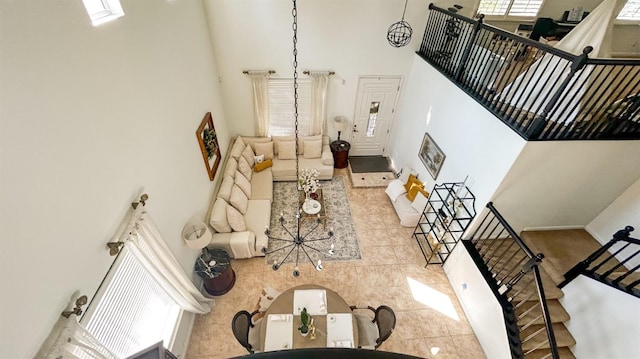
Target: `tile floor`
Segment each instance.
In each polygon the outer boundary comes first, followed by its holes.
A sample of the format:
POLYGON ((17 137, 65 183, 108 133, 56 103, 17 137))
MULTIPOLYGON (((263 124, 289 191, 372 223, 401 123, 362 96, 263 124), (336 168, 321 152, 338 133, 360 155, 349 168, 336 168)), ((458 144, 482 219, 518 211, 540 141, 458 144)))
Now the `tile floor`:
POLYGON ((295 279, 291 274, 292 265, 285 265, 276 273, 266 264, 263 257, 232 261, 237 278, 234 288, 228 293, 216 299, 215 306, 209 314, 197 316, 186 355, 186 359, 203 359, 226 358, 249 354, 235 339, 231 330, 231 320, 236 312, 243 309, 250 311, 254 310, 263 287, 272 287, 281 291, 293 286, 310 283, 322 285, 335 290, 350 304, 376 306, 383 304, 391 306, 396 313, 397 323, 394 334, 378 349, 428 358, 485 358, 482 350, 469 324, 441 267, 435 264, 424 269, 424 261, 419 248, 411 236, 414 229, 401 227, 398 219, 382 187, 372 188, 353 188, 347 170, 336 170, 335 174, 344 176, 362 255, 362 260, 343 262, 323 262, 324 270, 319 273, 309 264, 300 265, 301 276, 295 279))

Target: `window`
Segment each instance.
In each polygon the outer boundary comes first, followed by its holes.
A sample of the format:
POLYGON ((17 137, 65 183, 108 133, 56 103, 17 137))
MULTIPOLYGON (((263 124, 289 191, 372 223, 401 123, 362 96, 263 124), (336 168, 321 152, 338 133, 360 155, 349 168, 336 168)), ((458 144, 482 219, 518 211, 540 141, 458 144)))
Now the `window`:
POLYGON ((640 21, 640 0, 628 0, 623 8, 617 17, 617 20, 625 20, 640 21))
POLYGON ((120 0, 82 0, 87 11, 90 17, 93 26, 97 26, 104 23, 108 22, 124 15, 124 13, 119 1, 120 0))
POLYGON ((486 15, 525 17, 536 17, 542 4, 543 0, 481 0, 478 9, 478 13, 486 15))
MULTIPOLYGON (((294 96, 293 79, 269 79, 268 92, 269 119, 270 121, 268 135, 270 136, 293 135, 295 131, 294 122, 294 96)), ((310 112, 311 102, 311 84, 309 79, 298 79, 298 127, 300 136, 307 136, 309 129, 310 112)))
POLYGON ((129 250, 126 245, 121 251, 82 320, 83 326, 101 343, 119 357, 126 357, 162 340, 166 348, 170 344, 182 310, 166 293, 129 250))

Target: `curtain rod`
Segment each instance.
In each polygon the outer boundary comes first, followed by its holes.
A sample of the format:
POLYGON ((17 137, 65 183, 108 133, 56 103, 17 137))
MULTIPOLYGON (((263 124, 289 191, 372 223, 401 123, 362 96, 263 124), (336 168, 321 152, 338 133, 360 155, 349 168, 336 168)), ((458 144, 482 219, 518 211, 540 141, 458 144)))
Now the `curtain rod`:
MULTIPOLYGON (((303 70, 303 74, 308 75, 310 74, 310 71, 309 70, 305 70, 304 72, 303 70)), ((328 71, 328 75, 335 75, 335 72, 333 71, 328 71)), ((322 71, 319 71, 319 73, 322 73, 322 71)))
POLYGON ((244 74, 259 73, 264 72, 268 72, 268 74, 274 74, 277 72, 274 70, 267 70, 263 71, 259 70, 243 70, 242 73, 244 74))

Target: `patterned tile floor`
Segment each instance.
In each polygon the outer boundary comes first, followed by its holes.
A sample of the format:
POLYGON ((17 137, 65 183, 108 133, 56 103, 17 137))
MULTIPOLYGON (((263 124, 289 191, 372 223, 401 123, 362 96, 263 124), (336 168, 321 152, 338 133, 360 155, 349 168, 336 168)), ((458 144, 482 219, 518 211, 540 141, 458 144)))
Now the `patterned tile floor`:
POLYGON ((204 359, 225 358, 249 354, 235 339, 231 330, 231 320, 236 312, 243 309, 250 311, 254 310, 263 287, 272 287, 281 291, 293 286, 304 284, 319 284, 335 290, 351 304, 376 306, 383 304, 391 306, 396 313, 397 323, 394 333, 379 349, 427 358, 485 358, 483 352, 465 316, 441 267, 434 265, 424 268, 424 261, 419 248, 412 238, 413 229, 401 227, 397 216, 382 187, 372 188, 353 188, 347 170, 336 170, 335 175, 344 175, 363 260, 343 262, 323 262, 324 270, 319 273, 307 262, 300 266, 301 275, 297 279, 291 275, 292 265, 284 265, 277 273, 265 264, 264 258, 234 260, 232 264, 237 276, 236 284, 230 292, 216 299, 214 310, 207 314, 197 316, 186 355, 186 359, 204 359))

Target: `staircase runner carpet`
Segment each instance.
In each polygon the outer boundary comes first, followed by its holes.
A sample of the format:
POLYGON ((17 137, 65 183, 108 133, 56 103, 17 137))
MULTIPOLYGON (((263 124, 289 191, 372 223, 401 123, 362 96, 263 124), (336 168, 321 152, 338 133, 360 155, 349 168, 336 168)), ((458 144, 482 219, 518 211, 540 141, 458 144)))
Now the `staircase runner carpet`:
POLYGON ((395 176, 389 165, 389 162, 387 158, 382 156, 351 156, 349 159, 349 171, 351 180, 354 187, 386 187, 391 180, 395 178, 395 176))

